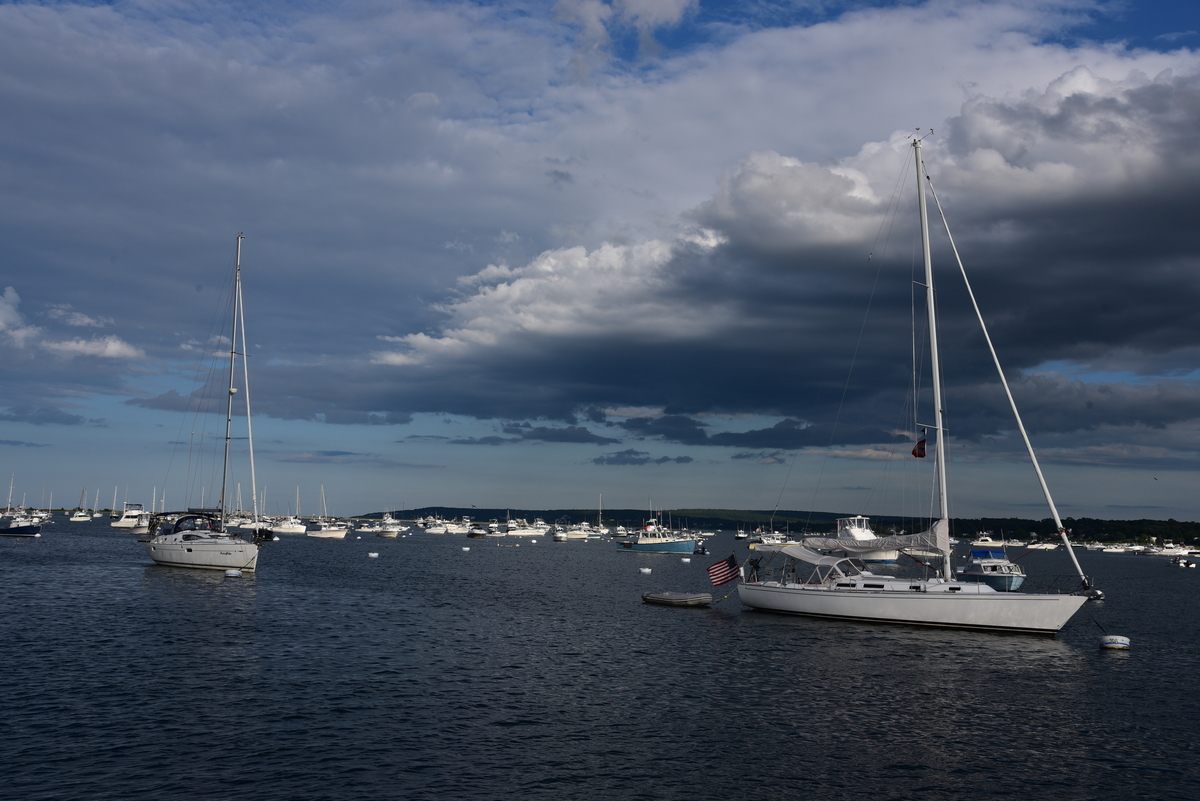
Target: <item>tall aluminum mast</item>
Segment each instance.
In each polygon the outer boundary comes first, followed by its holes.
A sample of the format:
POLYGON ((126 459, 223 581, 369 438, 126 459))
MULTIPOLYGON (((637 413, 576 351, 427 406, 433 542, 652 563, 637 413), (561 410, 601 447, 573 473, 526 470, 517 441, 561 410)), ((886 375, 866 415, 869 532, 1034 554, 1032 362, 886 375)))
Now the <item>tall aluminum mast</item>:
MULTIPOLYGON (((925 187, 925 171, 921 154, 921 138, 914 138, 913 145, 917 176, 918 198, 922 250, 924 265, 931 361, 936 439, 936 466, 941 520, 949 521, 946 469, 945 442, 943 420, 943 403, 936 319, 936 311, 925 187)), ((943 576, 948 580, 953 578, 950 554, 946 554, 943 567, 943 576)))

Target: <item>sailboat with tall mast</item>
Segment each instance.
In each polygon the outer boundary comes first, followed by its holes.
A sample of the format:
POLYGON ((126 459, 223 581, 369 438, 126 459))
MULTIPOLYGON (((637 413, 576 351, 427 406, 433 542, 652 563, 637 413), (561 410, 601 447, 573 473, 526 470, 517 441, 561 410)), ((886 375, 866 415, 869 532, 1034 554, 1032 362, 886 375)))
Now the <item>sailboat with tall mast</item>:
POLYGON ((151 537, 146 541, 146 550, 151 559, 160 565, 209 569, 252 571, 256 569, 261 544, 274 536, 267 530, 257 531, 248 540, 228 525, 227 491, 234 399, 238 392, 238 358, 241 357, 242 379, 240 390, 244 398, 252 494, 254 498, 254 520, 260 519, 255 478, 248 370, 240 262, 241 246, 244 237, 240 232, 237 236, 226 405, 222 479, 219 505, 216 510, 191 508, 184 512, 154 514, 150 524, 151 537))
POLYGON ((306 526, 301 519, 300 514, 300 501, 299 486, 296 487, 296 502, 293 514, 278 520, 271 527, 271 531, 276 534, 304 534, 306 531, 306 526))
POLYGON ((344 539, 348 530, 348 526, 338 521, 328 517, 324 488, 322 483, 320 487, 321 509, 321 515, 312 521, 306 532, 306 536, 310 537, 332 539, 344 539))
MULTIPOLYGON (((802 544, 762 545, 756 550, 767 558, 752 559, 742 570, 744 574, 738 588, 740 600, 752 608, 817 617, 982 630, 1056 634, 1090 597, 1101 597, 1079 567, 1008 386, 943 213, 943 224, 1017 423, 1062 540, 1080 578, 1080 589, 1071 593, 1045 593, 999 592, 984 583, 956 581, 952 573, 941 370, 939 359, 934 287, 925 185, 929 180, 921 155, 921 138, 915 136, 912 144, 917 176, 918 204, 924 268, 932 382, 936 455, 936 483, 941 515, 928 530, 920 534, 848 541, 844 538, 806 538, 802 544), (914 549, 941 554, 941 576, 915 579, 870 573, 857 555, 884 549, 914 549)), ((940 214, 940 204, 930 182, 930 189, 940 214)))
POLYGON ((78 507, 69 518, 69 522, 90 522, 91 516, 87 508, 87 491, 85 488, 81 494, 81 498, 78 507))

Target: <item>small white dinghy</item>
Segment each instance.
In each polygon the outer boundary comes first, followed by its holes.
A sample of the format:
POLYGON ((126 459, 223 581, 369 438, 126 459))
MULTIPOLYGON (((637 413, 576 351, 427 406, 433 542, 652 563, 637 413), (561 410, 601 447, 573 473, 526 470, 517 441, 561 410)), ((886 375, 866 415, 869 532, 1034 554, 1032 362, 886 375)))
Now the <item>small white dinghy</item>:
POLYGON ((686 593, 669 591, 661 592, 647 592, 642 595, 644 603, 677 606, 706 606, 712 603, 712 595, 708 593, 686 593))

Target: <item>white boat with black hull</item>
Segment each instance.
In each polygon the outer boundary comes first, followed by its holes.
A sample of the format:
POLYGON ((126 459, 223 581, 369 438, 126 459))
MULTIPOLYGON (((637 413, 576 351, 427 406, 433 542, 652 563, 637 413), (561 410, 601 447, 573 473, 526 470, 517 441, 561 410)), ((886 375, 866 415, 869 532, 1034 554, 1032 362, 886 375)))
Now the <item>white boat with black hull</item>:
POLYGON ((159 565, 206 569, 252 571, 256 569, 261 543, 274 538, 268 530, 256 531, 249 540, 227 526, 227 486, 234 396, 241 390, 244 398, 251 484, 255 499, 254 519, 259 520, 254 468, 246 344, 240 275, 240 249, 243 236, 238 234, 234 275, 233 301, 225 412, 224 455, 220 501, 217 509, 190 509, 185 512, 162 513, 153 515, 150 521, 150 536, 146 543, 147 554, 159 565), (241 387, 237 386, 237 360, 241 355, 241 387))
POLYGON ((41 521, 26 514, 21 509, 13 510, 9 509, 0 519, 0 536, 15 537, 40 537, 41 521))
MULTIPOLYGON (((936 477, 940 516, 927 531, 920 534, 852 541, 839 538, 806 538, 804 545, 760 545, 757 557, 743 567, 744 575, 738 589, 742 603, 756 609, 840 619, 985 630, 1055 634, 1088 599, 1090 583, 1079 567, 1014 402, 969 284, 967 288, 1020 431, 1060 536, 1080 578, 1083 590, 1072 594, 1039 594, 997 591, 986 584, 954 580, 952 575, 941 372, 939 363, 936 310, 925 195, 926 172, 921 157, 921 139, 914 139, 913 148, 918 180, 918 204, 924 264, 934 416, 934 426, 926 427, 936 438, 936 477), (872 574, 856 555, 885 549, 942 553, 941 576, 914 579, 872 574), (843 552, 848 556, 824 555, 818 551, 843 552)), ((1099 597, 1101 593, 1091 589, 1090 596, 1099 597)))

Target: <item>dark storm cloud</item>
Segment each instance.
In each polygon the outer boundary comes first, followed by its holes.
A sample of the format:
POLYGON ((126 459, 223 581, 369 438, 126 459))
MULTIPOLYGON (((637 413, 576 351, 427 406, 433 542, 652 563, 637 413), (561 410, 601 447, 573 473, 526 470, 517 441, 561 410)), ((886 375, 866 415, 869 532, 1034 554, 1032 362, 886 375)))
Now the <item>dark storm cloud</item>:
MULTIPOLYGON (((440 386, 436 359, 420 367, 421 385, 408 384, 407 355, 397 357, 396 388, 413 409, 438 408, 469 416, 575 420, 587 409, 608 408, 607 421, 642 439, 763 451, 888 442, 931 415, 912 411, 913 317, 923 346, 923 296, 913 294, 913 202, 906 194, 894 224, 883 218, 884 203, 864 187, 870 171, 876 193, 912 155, 904 141, 874 150, 831 170, 766 153, 749 158, 693 216, 720 241, 675 241, 668 256, 625 250, 618 254, 560 252, 483 282, 493 289, 455 305, 446 340, 463 354, 445 363, 474 377, 451 394, 440 386), (599 335, 543 336, 511 314, 558 313, 536 302, 542 274, 552 275, 558 292, 573 268, 583 291, 605 270, 616 270, 633 289, 623 295, 590 288, 591 312, 610 322, 599 335), (784 417, 779 423, 742 432, 711 432, 702 414, 784 417), (503 334, 496 347, 474 348, 463 333, 474 327, 503 334), (611 409, 622 406, 660 409, 663 414, 612 419, 611 409), (864 258, 874 235, 894 229, 893 243, 880 239, 871 262, 864 258)), ((1081 435, 1107 428, 1172 426, 1200 417, 1200 389, 1192 382, 1162 380, 1161 375, 1191 371, 1200 342, 1200 230, 1188 217, 1200 204, 1200 156, 1193 135, 1200 127, 1200 78, 1170 76, 1118 86, 1076 70, 1041 96, 1005 102, 985 98, 967 103, 943 140, 929 140, 926 156, 992 334, 1032 431, 1081 435), (1047 362, 1067 362, 1084 377, 1031 372, 1047 362), (1145 386, 1101 375, 1128 369, 1152 373, 1145 386)), ((1002 436, 1015 426, 943 235, 935 244, 943 364, 953 436, 965 440, 1002 436)), ((648 454, 625 451, 614 460, 649 459, 648 454)), ((921 389, 918 408, 929 409, 928 389, 921 389)), ((927 356, 917 366, 927 388, 927 356)), ((412 340, 418 362, 426 344, 412 340)))
POLYGON ((329 450, 290 454, 274 455, 273 461, 288 463, 342 465, 358 464, 382 467, 413 467, 382 457, 377 454, 368 454, 345 451, 329 450))
POLYGON ((694 461, 692 457, 686 456, 679 456, 675 457, 665 456, 656 458, 652 457, 646 452, 633 449, 627 449, 623 451, 603 455, 592 459, 592 464, 607 466, 639 466, 649 464, 664 464, 669 463, 686 464, 694 461))
POLYGON ((600 436, 581 426, 568 426, 559 428, 528 425, 530 424, 505 426, 502 431, 510 436, 505 437, 495 436, 459 438, 449 440, 450 444, 483 445, 495 446, 526 441, 537 441, 551 443, 592 444, 615 444, 621 440, 600 436))
MULTIPOLYGON (((11 158, 3 195, 7 261, 36 277, 42 309, 24 315, 63 330, 37 332, 9 301, 0 406, 54 410, 73 395, 123 393, 140 369, 159 376, 223 328, 210 320, 232 255, 233 231, 248 228, 243 256, 256 415, 340 425, 407 426, 420 414, 495 420, 499 434, 443 441, 492 446, 524 441, 605 446, 631 439, 724 448, 768 462, 781 450, 887 442, 922 419, 911 407, 913 286, 911 184, 894 223, 885 218, 891 187, 910 154, 905 140, 844 145, 886 135, 897 105, 869 118, 849 111, 892 95, 892 68, 852 92, 834 81, 804 102, 840 119, 812 146, 809 131, 740 117, 741 85, 770 71, 718 59, 715 69, 643 86, 631 75, 611 75, 614 97, 569 92, 568 111, 556 110, 544 76, 563 79, 563 65, 531 67, 513 55, 540 51, 546 40, 537 20, 510 24, 503 8, 413 8, 370 20, 280 15, 254 36, 228 45, 205 26, 168 25, 70 6, 5 8, 0 67, 12 77, 0 97, 21 112, 7 119, 11 158), (465 70, 457 47, 424 34, 431 20, 457 31, 485 31, 465 70), (700 102, 692 112, 664 98, 703 95, 711 86, 718 103, 700 102), (688 149, 713 152, 694 163, 671 160, 688 149), (704 117, 745 128, 704 130, 704 117), (731 165, 712 190, 713 164, 731 165), (96 327, 119 339, 77 336, 96 327)), ((1183 377, 1200 347, 1200 233, 1192 218, 1200 202, 1200 85, 1192 74, 1110 81, 1073 70, 1046 89, 998 100, 982 88, 928 143, 928 160, 1029 426, 1077 449, 1097 432, 1171 428, 1192 421, 1200 392, 1183 377), (1079 372, 1141 372, 1151 385, 1030 375, 1047 361, 1067 362, 1079 372)), ((1004 440, 1012 424, 954 271, 940 269, 938 281, 948 401, 955 438, 1004 440)), ((837 23, 869 52, 912 20, 890 10, 837 23)), ((799 27, 765 61, 798 52, 824 65, 848 54, 799 27)), ((128 400, 129 405, 166 411, 186 408, 189 389, 128 400)), ((972 10, 948 15, 984 40, 972 10)), ((1064 69, 1058 50, 1030 74, 1064 69)), ((632 449, 605 458, 660 459, 632 449)), ((944 244, 937 244, 938 265, 951 266, 944 244)))
MULTIPOLYGON (((145 408, 177 412, 183 412, 193 407, 196 402, 195 396, 189 398, 172 389, 156 396, 143 398, 130 398, 124 402, 128 405, 145 408)), ((217 411, 217 406, 215 401, 209 401, 207 411, 217 411)))
POLYGON ((503 430, 506 434, 515 435, 517 439, 557 443, 577 443, 614 444, 620 442, 620 440, 598 435, 581 426, 568 426, 559 428, 539 426, 535 427, 507 426, 503 430))
POLYGON ((684 444, 702 444, 708 441, 708 436, 702 423, 683 415, 665 415, 657 418, 631 418, 619 424, 624 429, 643 437, 657 437, 684 444))
POLYGON ((7 412, 0 413, 0 421, 28 423, 35 425, 60 425, 71 426, 84 424, 90 421, 79 415, 72 414, 53 407, 40 407, 19 406, 10 408, 7 412))
POLYGON ((485 437, 476 437, 456 438, 448 440, 448 444, 459 445, 476 445, 499 446, 508 443, 520 441, 520 438, 507 438, 495 436, 487 436, 485 437))

